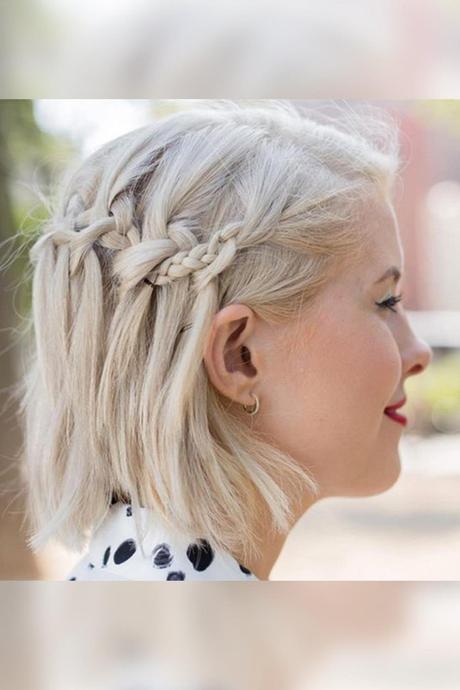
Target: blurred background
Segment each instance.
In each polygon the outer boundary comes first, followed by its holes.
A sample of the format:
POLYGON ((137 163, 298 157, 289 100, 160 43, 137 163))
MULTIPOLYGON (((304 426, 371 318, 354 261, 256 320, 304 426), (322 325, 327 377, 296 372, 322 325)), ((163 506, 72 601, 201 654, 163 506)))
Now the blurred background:
POLYGON ((205 97, 251 98, 255 97, 326 98, 337 95, 353 98, 444 98, 460 96, 459 68, 460 58, 460 4, 457 0, 306 0, 199 0, 60 0, 17 0, 2 3, 0 30, 0 85, 3 96, 8 98, 81 97, 142 97, 146 94, 170 98, 205 97))
MULTIPOLYGON (((460 577, 460 130, 460 100, 377 100, 366 100, 396 116, 402 133, 403 184, 396 203, 405 256, 404 305, 415 332, 429 343, 434 353, 432 365, 422 377, 410 377, 406 382, 408 427, 404 430, 400 446, 403 471, 398 483, 383 495, 362 499, 327 499, 312 507, 294 528, 270 577, 275 580, 454 580, 460 577)), ((1 272, 0 381, 0 435, 2 439, 0 475, 0 542, 0 579, 61 579, 78 557, 52 543, 34 557, 26 546, 22 496, 15 497, 10 490, 17 473, 16 455, 21 439, 8 394, 19 376, 30 300, 30 268, 24 246, 33 236, 46 213, 45 197, 52 192, 52 184, 68 166, 116 136, 180 109, 192 108, 198 102, 194 99, 0 100, 0 205, 2 253, 11 255, 7 270, 1 272)), ((329 109, 332 101, 292 99, 310 109, 329 109)), ((352 106, 358 101, 337 101, 352 106)))
POLYGON ((0 608, 2 612, 0 655, 3 687, 16 690, 368 690, 458 690, 460 679, 458 644, 460 629, 460 583, 344 582, 270 583, 269 589, 259 582, 207 583, 205 587, 183 581, 179 587, 151 583, 83 582, 57 585, 53 583, 5 582, 0 588, 0 608))

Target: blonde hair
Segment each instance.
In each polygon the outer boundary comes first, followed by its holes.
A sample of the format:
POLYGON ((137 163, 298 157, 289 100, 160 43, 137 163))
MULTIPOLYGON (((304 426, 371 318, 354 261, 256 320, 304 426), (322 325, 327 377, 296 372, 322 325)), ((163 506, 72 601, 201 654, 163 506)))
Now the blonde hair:
POLYGON ((28 492, 28 512, 34 529, 29 544, 36 550, 51 537, 78 551, 107 514, 113 494, 131 501, 134 513, 142 505, 179 532, 208 539, 212 547, 257 552, 255 529, 258 501, 263 500, 277 530, 288 530, 293 495, 318 491, 313 477, 287 454, 263 440, 208 380, 203 360, 203 346, 215 313, 230 303, 245 303, 262 318, 279 325, 292 319, 312 303, 339 262, 355 260, 363 248, 364 229, 358 225, 363 204, 377 190, 387 196, 398 165, 398 129, 387 115, 370 109, 360 114, 342 109, 324 122, 288 102, 238 103, 223 101, 179 112, 110 141, 69 174, 60 191, 55 208, 29 253, 34 268, 32 314, 35 336, 26 375, 21 410, 24 416, 24 476, 28 492))

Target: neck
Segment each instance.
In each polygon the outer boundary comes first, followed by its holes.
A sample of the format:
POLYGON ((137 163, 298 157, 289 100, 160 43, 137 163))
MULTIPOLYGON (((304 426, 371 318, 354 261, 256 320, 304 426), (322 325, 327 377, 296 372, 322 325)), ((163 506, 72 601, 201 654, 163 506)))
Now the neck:
POLYGON ((275 531, 268 506, 261 507, 258 513, 261 516, 256 529, 257 541, 259 548, 259 553, 252 556, 244 562, 241 553, 234 555, 240 563, 242 563, 260 580, 268 580, 272 569, 278 558, 288 536, 293 527, 306 511, 316 500, 310 496, 304 499, 301 504, 295 506, 293 510, 288 530, 284 533, 280 533, 275 531))

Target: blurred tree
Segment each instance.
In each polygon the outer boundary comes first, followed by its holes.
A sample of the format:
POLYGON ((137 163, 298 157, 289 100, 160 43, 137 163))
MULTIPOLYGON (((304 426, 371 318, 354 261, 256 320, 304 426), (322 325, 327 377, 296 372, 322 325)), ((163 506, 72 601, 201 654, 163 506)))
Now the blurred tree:
POLYGON ((35 559, 25 543, 24 518, 24 491, 20 492, 19 475, 20 452, 22 441, 22 435, 17 421, 14 400, 11 394, 17 381, 18 370, 17 359, 19 348, 17 339, 12 340, 12 334, 17 333, 19 321, 24 318, 26 325, 30 302, 30 268, 27 247, 45 213, 45 207, 40 203, 32 216, 29 212, 32 204, 32 194, 28 189, 28 180, 36 174, 38 165, 40 185, 49 183, 56 154, 65 158, 70 151, 68 142, 45 135, 38 127, 34 118, 32 100, 2 100, 0 104, 0 244, 2 250, 0 280, 1 299, 0 305, 0 434, 2 441, 0 460, 0 541, 2 545, 0 560, 0 579, 36 579, 39 575, 35 559), (19 288, 19 313, 15 300, 19 288), (15 251, 4 252, 9 245, 15 251), (18 179, 26 183, 18 185, 18 179))

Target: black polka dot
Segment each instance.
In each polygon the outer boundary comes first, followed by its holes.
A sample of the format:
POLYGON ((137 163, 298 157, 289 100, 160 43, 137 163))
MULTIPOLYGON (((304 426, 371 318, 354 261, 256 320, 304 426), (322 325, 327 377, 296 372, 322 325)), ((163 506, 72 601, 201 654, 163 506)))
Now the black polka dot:
POLYGON ((71 577, 70 576, 69 581, 74 581, 78 579, 75 577, 71 577))
POLYGON ((89 562, 91 563, 88 563, 88 568, 93 569, 95 568, 93 567, 95 567, 93 563, 89 562))
POLYGON ((169 572, 166 579, 169 581, 180 580, 185 580, 185 574, 181 571, 173 571, 169 572))
POLYGON ((131 517, 132 515, 132 507, 130 506, 128 506, 126 510, 126 515, 127 517, 131 517))
POLYGON ((115 551, 113 559, 115 564, 120 564, 126 561, 133 556, 136 551, 136 544, 133 539, 129 539, 124 541, 115 551))
POLYGON ((153 566, 160 568, 165 568, 170 566, 173 560, 169 545, 165 543, 162 543, 155 546, 152 553, 153 557, 153 566))
POLYGON ((103 557, 103 567, 107 565, 110 555, 111 549, 110 545, 106 550, 103 557))
POLYGON ((240 569, 243 573, 247 575, 251 575, 252 574, 250 570, 241 564, 239 564, 240 569))
POLYGON ((189 545, 187 552, 187 556, 192 564, 194 569, 198 571, 203 571, 209 567, 214 558, 214 553, 208 541, 200 538, 196 543, 189 545))

